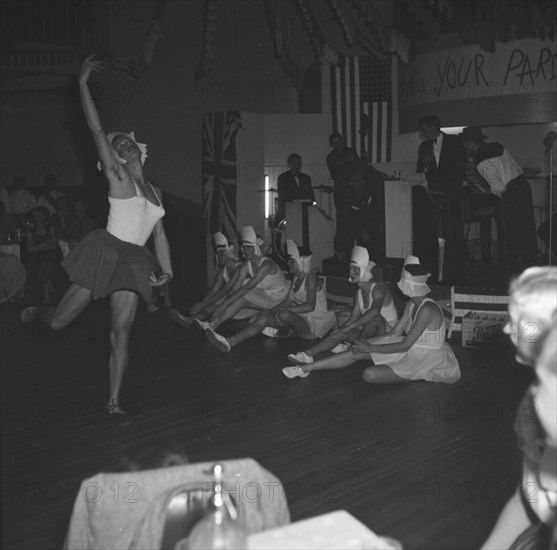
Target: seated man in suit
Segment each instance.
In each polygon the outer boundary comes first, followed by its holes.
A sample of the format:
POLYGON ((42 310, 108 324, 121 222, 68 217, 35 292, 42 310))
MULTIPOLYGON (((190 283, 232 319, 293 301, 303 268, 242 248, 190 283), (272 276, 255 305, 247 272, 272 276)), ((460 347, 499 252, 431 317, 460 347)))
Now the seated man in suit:
POLYGON ((313 190, 311 186, 311 178, 306 174, 301 172, 302 162, 302 157, 298 154, 292 153, 287 160, 289 170, 279 175, 278 180, 278 202, 277 223, 284 219, 285 215, 285 203, 297 200, 310 200, 315 203, 315 198, 313 190))

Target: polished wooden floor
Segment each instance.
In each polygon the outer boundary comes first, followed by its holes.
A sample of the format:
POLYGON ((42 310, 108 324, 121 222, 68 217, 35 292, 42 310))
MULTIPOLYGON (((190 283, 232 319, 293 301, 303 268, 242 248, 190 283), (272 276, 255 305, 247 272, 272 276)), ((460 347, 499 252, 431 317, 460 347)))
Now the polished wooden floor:
POLYGON ((363 363, 341 371, 314 374, 305 379, 288 380, 280 373, 289 352, 299 349, 298 344, 259 337, 224 355, 207 344, 196 329, 184 330, 169 319, 164 311, 149 315, 140 310, 134 332, 129 365, 122 396, 138 421, 130 426, 115 425, 102 412, 106 397, 109 317, 106 302, 92 305, 74 326, 56 335, 36 326, 21 326, 16 305, 3 306, 2 320, 2 549, 46 549, 61 548, 78 486, 84 478, 119 467, 121 457, 135 444, 160 448, 181 443, 192 462, 251 456, 281 479, 286 488, 293 521, 345 508, 374 531, 400 539, 406 549, 475 549, 484 539, 518 478, 520 460, 512 425, 516 406, 531 374, 513 361, 511 349, 483 351, 455 348, 463 372, 462 380, 453 387, 420 382, 384 387, 366 385, 361 378, 363 363))

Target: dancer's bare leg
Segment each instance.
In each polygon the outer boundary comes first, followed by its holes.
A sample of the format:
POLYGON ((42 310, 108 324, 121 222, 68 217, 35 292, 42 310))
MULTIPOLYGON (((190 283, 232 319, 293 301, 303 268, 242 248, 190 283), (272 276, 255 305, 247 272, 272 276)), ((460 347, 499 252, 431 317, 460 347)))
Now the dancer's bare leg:
POLYGON ((233 347, 246 340, 254 337, 261 333, 265 327, 273 323, 273 316, 265 311, 261 311, 247 327, 231 337, 227 338, 228 343, 233 347))
POLYGON ((338 369, 347 367, 361 360, 369 360, 371 355, 367 352, 358 352, 350 350, 318 360, 313 363, 300 365, 300 366, 304 372, 312 372, 317 370, 338 369))
POLYGON ((247 307, 252 307, 254 306, 243 297, 235 301, 227 307, 221 316, 215 318, 214 316, 211 317, 210 322, 215 330, 219 325, 234 317, 242 308, 247 307))
POLYGON ((384 334, 387 330, 387 326, 383 317, 379 315, 364 325, 345 333, 335 331, 321 340, 315 346, 303 352, 312 358, 320 353, 332 350, 338 344, 345 341, 353 343, 360 339, 367 339, 384 334))
POLYGON ((128 347, 129 337, 137 309, 139 296, 132 291, 120 290, 115 292, 111 296, 111 308, 112 318, 110 338, 111 344, 111 353, 109 361, 109 412, 114 413, 120 413, 124 412, 120 409, 118 399, 123 377, 128 361, 128 347))
POLYGON ((49 326, 55 330, 62 329, 72 322, 85 308, 91 302, 91 291, 74 283, 68 289, 56 307, 52 306, 40 307, 35 310, 28 320, 30 321, 34 320, 39 321, 49 326))
POLYGON ((379 383, 386 384, 406 382, 410 380, 402 378, 395 374, 389 366, 380 364, 371 366, 365 369, 363 376, 364 381, 370 383, 379 383))

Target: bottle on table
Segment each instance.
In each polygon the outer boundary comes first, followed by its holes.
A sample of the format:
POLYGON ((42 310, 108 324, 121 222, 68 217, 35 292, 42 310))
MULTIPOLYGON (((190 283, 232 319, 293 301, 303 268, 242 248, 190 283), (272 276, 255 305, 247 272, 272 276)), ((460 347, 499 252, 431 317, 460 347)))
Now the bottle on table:
MULTIPOLYGON (((224 489, 223 476, 223 469, 221 465, 216 465, 213 470, 214 474, 215 490, 211 505, 205 515, 193 528, 187 540, 187 546, 189 550, 212 549, 226 550, 233 549, 242 550, 247 549, 247 537, 243 527, 238 520, 236 511, 224 489)), ((182 548, 179 541, 176 549, 182 548)))

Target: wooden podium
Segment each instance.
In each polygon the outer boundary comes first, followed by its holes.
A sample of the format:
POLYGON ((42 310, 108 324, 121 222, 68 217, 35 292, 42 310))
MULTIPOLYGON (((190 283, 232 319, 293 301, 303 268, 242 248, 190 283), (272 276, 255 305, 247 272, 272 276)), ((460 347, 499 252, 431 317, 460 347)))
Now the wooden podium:
MULTIPOLYGON (((294 201, 285 203, 285 216, 286 238, 294 241, 299 246, 310 249, 313 254, 313 265, 320 268, 322 260, 333 255, 334 251, 334 239, 335 225, 334 220, 321 209, 316 206, 310 201, 294 201)), ((287 245, 284 241, 283 246, 287 245)))

